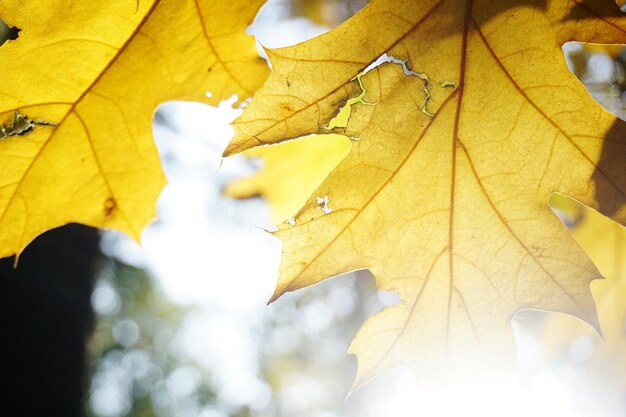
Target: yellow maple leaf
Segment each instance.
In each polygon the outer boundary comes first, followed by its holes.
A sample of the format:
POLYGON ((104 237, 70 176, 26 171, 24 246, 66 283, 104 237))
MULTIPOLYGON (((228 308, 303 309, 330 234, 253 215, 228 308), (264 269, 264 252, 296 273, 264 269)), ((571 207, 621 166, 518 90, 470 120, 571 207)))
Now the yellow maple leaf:
POLYGON ((244 32, 264 0, 203 1, 199 0, 99 1, 97 6, 80 2, 11 0, 0 2, 0 16, 10 25, 20 29, 18 38, 0 46, 0 140, 0 258, 18 253, 37 235, 51 228, 71 222, 122 230, 138 240, 144 227, 155 215, 155 201, 166 182, 151 135, 152 117, 158 103, 171 99, 196 100, 214 104, 236 93, 240 99, 251 96, 267 76, 267 65, 258 55, 254 40, 244 32), (213 93, 210 99, 206 95, 207 90, 213 93))
POLYGON ((267 51, 274 71, 235 125, 236 135, 225 154, 334 129, 357 138, 347 156, 313 194, 295 218, 295 226, 281 225, 276 235, 285 243, 278 285, 273 298, 348 271, 367 268, 375 274, 380 290, 396 291, 403 301, 369 318, 349 349, 358 356, 357 386, 385 368, 406 363, 421 376, 445 369, 490 368, 514 355, 510 320, 518 310, 527 308, 566 312, 597 326, 597 319, 588 284, 600 274, 547 205, 548 196, 555 191, 569 195, 623 223, 626 219, 626 124, 605 111, 567 68, 561 47, 567 41, 626 43, 626 21, 612 0, 584 1, 567 0, 521 1, 454 0, 396 1, 374 0, 352 19, 323 36, 293 47, 267 51), (370 68, 381 57, 391 62, 370 68))

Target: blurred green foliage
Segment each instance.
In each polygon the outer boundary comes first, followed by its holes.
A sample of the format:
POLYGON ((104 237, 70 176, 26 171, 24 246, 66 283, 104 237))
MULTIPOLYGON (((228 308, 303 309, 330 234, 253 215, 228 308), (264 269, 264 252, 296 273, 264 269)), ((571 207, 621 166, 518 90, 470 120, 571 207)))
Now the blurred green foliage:
POLYGON ((186 408, 194 412, 214 402, 214 395, 205 378, 196 365, 178 356, 172 345, 178 327, 187 311, 169 302, 155 289, 152 279, 143 271, 111 259, 100 273, 92 298, 92 304, 98 315, 98 321, 89 346, 92 358, 91 370, 92 376, 88 410, 88 416, 131 416, 135 417, 174 416, 176 409, 186 408))
MULTIPOLYGON (((98 315, 97 325, 90 343, 92 380, 87 408, 89 417, 192 417, 269 417, 358 415, 345 402, 345 393, 349 391, 357 363, 345 355, 348 344, 365 318, 378 307, 373 278, 344 277, 281 300, 268 309, 265 323, 257 331, 260 371, 271 390, 271 399, 263 408, 254 410, 244 405, 230 404, 218 395, 219 382, 210 371, 190 358, 180 346, 180 332, 186 317, 194 311, 174 304, 156 287, 152 278, 141 270, 110 259, 100 273, 92 299, 92 304, 98 315)), ((206 322, 206 326, 218 325, 214 323, 206 322)))

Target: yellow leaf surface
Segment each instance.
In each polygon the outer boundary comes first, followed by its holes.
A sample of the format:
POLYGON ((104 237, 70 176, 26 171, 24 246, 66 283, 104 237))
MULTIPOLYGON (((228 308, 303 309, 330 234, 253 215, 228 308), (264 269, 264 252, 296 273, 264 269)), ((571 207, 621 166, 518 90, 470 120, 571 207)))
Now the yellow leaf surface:
POLYGON ((349 142, 345 137, 334 134, 312 136, 295 141, 287 142, 272 146, 253 148, 243 153, 248 157, 262 160, 264 165, 262 170, 252 177, 237 180, 228 185, 225 191, 227 195, 237 198, 249 198, 262 195, 270 204, 273 210, 273 221, 277 224, 292 219, 315 190, 328 175, 347 154, 351 148, 349 142))
POLYGON ((70 222, 121 230, 139 240, 143 227, 155 216, 155 202, 165 182, 151 132, 153 113, 160 102, 175 99, 204 101, 213 105, 235 93, 241 98, 250 97, 267 76, 266 64, 258 56, 254 40, 244 33, 263 1, 150 0, 138 1, 115 0, 93 3, 40 0, 26 2, 10 0, 0 2, 0 15, 9 25, 21 29, 18 38, 0 46, 0 122, 3 126, 0 143, 0 258, 18 253, 37 235, 49 229, 70 222), (204 94, 208 91, 214 93, 210 99, 204 94))
POLYGON ((589 283, 600 274, 546 203, 551 192, 565 193, 623 223, 626 219, 626 124, 605 111, 566 67, 561 45, 568 41, 626 43, 626 20, 612 0, 583 1, 565 0, 524 1, 458 0, 393 1, 374 0, 349 21, 321 37, 293 47, 268 51, 274 71, 235 124, 236 135, 225 154, 334 129, 339 133, 360 138, 343 161, 318 188, 296 217, 296 225, 281 225, 277 234, 284 244, 278 287, 272 299, 340 273, 367 268, 375 274, 380 289, 399 293, 402 302, 369 318, 349 349, 359 357, 357 386, 385 368, 406 363, 421 376, 449 369, 496 367, 514 355, 510 319, 522 308, 567 312, 598 326, 589 283), (363 71, 386 53, 395 60, 363 71), (347 125, 334 118, 348 114, 347 125), (410 73, 397 62, 405 61, 410 73))
POLYGON ((557 363, 561 363, 564 357, 569 357, 578 342, 585 344, 589 347, 588 357, 572 358, 590 389, 597 390, 599 396, 619 409, 623 408, 623 394, 626 387, 626 335, 625 330, 626 308, 626 229, 595 211, 581 205, 570 199, 559 196, 551 201, 551 205, 565 213, 568 218, 576 221, 571 230, 572 234, 590 257, 599 270, 607 279, 594 282, 591 286, 593 297, 596 303, 602 336, 584 323, 564 315, 552 315, 545 324, 542 341, 552 360, 557 363))

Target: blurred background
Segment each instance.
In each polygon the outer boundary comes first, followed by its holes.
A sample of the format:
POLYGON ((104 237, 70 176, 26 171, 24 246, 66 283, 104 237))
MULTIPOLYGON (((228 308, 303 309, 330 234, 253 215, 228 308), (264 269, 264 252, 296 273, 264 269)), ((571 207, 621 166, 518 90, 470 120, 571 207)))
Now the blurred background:
MULTIPOLYGON (((625 416, 626 408, 626 231, 595 212, 566 199, 554 200, 553 207, 608 279, 593 285, 604 338, 579 320, 564 315, 525 311, 514 320, 520 363, 520 372, 508 381, 487 381, 426 393, 418 391, 408 371, 397 369, 386 372, 359 391, 349 393, 356 369, 356 358, 345 354, 351 340, 367 316, 398 301, 396 295, 376 292, 373 276, 366 272, 348 274, 286 296, 270 306, 265 305, 274 288, 281 249, 279 241, 263 230, 273 228, 269 206, 261 199, 235 200, 224 196, 222 190, 235 179, 255 173, 263 163, 240 156, 223 161, 220 155, 233 134, 229 124, 242 110, 232 108, 235 98, 215 108, 195 103, 167 103, 158 108, 153 131, 169 182, 158 203, 159 219, 144 232, 142 248, 121 234, 71 226, 46 234, 27 249, 16 272, 8 259, 0 263, 0 303, 6 335, 3 358, 18 358, 4 370, 16 372, 15 388, 29 392, 17 395, 14 416, 31 408, 45 415, 108 417, 290 417, 529 416, 625 416), (59 265, 59 257, 75 257, 81 254, 83 265, 59 265), (49 403, 68 411, 57 415, 49 403), (24 322, 32 327, 32 334, 24 330, 24 322), (92 281, 71 277, 93 276, 92 281)), ((277 47, 297 43, 322 33, 344 21, 364 6, 365 0, 270 0, 249 30, 264 46, 277 47)), ((610 112, 625 118, 626 49, 568 42, 563 48, 571 69, 610 112)))

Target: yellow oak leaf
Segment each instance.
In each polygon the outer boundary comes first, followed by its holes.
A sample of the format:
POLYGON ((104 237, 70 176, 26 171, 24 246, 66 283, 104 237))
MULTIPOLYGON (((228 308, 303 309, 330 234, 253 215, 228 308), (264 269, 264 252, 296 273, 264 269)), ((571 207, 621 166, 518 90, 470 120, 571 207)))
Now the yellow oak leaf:
POLYGON ((0 200, 0 257, 19 254, 32 239, 46 230, 71 222, 121 230, 138 240, 143 229, 155 216, 155 202, 165 182, 151 132, 153 113, 160 102, 173 99, 202 101, 213 105, 235 93, 241 99, 251 96, 265 79, 268 72, 266 64, 258 55, 254 39, 244 33, 264 0, 207 1, 203 0, 97 1, 97 5, 82 2, 9 0, 0 2, 0 16, 9 26, 19 28, 19 37, 0 46, 0 200))
POLYGON ((552 191, 567 194, 623 223, 626 219, 626 124, 605 111, 567 68, 561 46, 568 41, 626 44, 626 20, 612 0, 581 1, 577 0, 454 0, 394 1, 374 0, 350 20, 325 35, 296 46, 268 51, 273 73, 235 124, 236 134, 224 155, 330 130, 361 139, 352 143, 351 151, 322 184, 295 217, 295 225, 281 225, 276 233, 284 245, 278 286, 272 299, 341 273, 366 268, 373 271, 380 289, 399 293, 402 301, 367 320, 349 349, 358 356, 357 387, 382 370, 397 365, 407 365, 422 376, 453 369, 495 369, 515 355, 510 320, 521 308, 566 312, 598 326, 589 283, 600 274, 546 203, 552 191), (388 61, 372 69, 373 62, 388 61))

